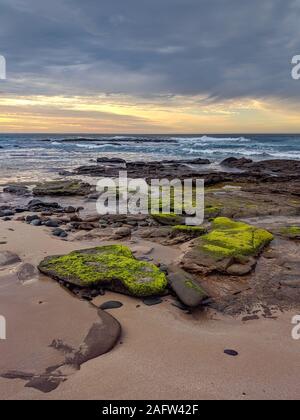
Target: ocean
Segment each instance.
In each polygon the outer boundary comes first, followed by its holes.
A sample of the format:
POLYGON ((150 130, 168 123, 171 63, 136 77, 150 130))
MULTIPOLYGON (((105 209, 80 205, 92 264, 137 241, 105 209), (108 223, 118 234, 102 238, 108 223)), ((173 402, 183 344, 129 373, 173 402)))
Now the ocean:
POLYGON ((12 180, 16 181, 20 180, 31 181, 56 173, 62 169, 69 170, 81 165, 91 164, 91 160, 101 156, 120 157, 129 161, 138 160, 156 160, 190 158, 206 158, 217 164, 227 157, 246 157, 254 160, 277 159, 300 159, 300 135, 251 135, 247 134, 235 135, 128 135, 92 135, 80 134, 76 135, 54 134, 0 134, 0 172, 2 183, 12 180))

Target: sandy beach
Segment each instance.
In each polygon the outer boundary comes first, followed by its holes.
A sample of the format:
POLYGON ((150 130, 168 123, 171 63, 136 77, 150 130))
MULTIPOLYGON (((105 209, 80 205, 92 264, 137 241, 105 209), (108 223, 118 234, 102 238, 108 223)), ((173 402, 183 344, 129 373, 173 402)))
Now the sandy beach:
MULTIPOLYGON (((20 265, 27 263, 36 266, 45 255, 63 254, 82 247, 82 243, 61 240, 51 237, 44 227, 39 228, 13 221, 0 223, 0 239, 7 243, 0 245, 0 251, 9 250, 20 256, 21 262, 0 270, 0 311, 7 319, 7 341, 1 341, 1 361, 0 370, 13 370, 37 373, 59 362, 60 354, 48 347, 54 339, 60 339, 75 346, 97 318, 97 306, 106 301, 117 300, 123 302, 123 307, 106 311, 118 320, 122 327, 122 333, 114 349, 108 353, 84 363, 78 371, 68 372, 67 380, 61 383, 58 388, 48 393, 24 386, 24 380, 0 378, 0 394, 2 399, 202 399, 299 399, 299 342, 291 338, 291 318, 297 313, 293 311, 277 314, 277 319, 260 319, 249 322, 242 322, 242 315, 234 317, 225 316, 211 309, 197 310, 188 315, 171 305, 173 298, 167 295, 159 306, 146 306, 138 299, 109 292, 88 302, 77 299, 55 282, 39 274, 21 283, 16 274, 20 265), (224 354, 224 349, 235 349, 239 354, 236 358, 224 354)), ((178 250, 171 251, 156 243, 153 247, 153 256, 168 264, 178 257, 178 250)), ((139 248, 150 245, 144 241, 133 245, 139 248)), ((84 247, 95 246, 97 241, 84 243, 84 247)))

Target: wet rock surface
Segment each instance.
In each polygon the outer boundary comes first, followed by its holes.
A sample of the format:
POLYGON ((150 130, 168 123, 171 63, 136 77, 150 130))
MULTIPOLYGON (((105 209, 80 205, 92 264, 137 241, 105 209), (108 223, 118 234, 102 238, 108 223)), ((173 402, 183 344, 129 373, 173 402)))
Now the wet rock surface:
POLYGON ((208 297, 206 293, 201 286, 193 277, 183 270, 175 266, 171 266, 169 269, 168 280, 171 288, 175 293, 183 304, 187 306, 192 308, 200 306, 204 300, 208 297))
POLYGON ((121 308, 123 305, 124 304, 118 301, 108 301, 101 304, 100 308, 101 310, 116 309, 121 308))
POLYGON ((19 256, 9 251, 0 251, 0 267, 10 266, 11 265, 21 262, 21 260, 19 256))
POLYGON ((84 196, 89 194, 91 187, 88 183, 80 182, 82 181, 53 181, 45 182, 36 186, 33 190, 33 195, 38 196, 84 196))

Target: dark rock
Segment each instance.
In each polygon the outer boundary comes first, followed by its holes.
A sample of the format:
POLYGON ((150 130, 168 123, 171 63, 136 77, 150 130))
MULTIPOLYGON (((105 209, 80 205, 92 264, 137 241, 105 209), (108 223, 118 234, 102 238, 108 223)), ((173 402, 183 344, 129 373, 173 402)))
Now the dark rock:
POLYGON ((35 219, 33 220, 29 223, 33 226, 41 226, 42 224, 41 220, 39 219, 35 219))
POLYGON ((28 210, 30 211, 41 212, 48 211, 52 211, 52 210, 57 212, 60 210, 62 210, 61 206, 56 202, 44 202, 38 199, 32 199, 28 204, 28 210))
POLYGON ((244 158, 239 158, 231 157, 226 159, 221 162, 221 165, 234 168, 240 168, 246 165, 246 164, 250 164, 254 162, 250 159, 244 158))
POLYGON ((143 303, 148 306, 152 306, 157 305, 162 303, 164 301, 159 297, 152 297, 148 298, 145 298, 143 299, 143 303))
POLYGON ((65 214, 66 213, 75 213, 76 211, 76 209, 74 207, 70 206, 66 207, 64 209, 65 214))
POLYGON ((58 228, 54 229, 52 232, 53 236, 62 237, 60 238, 66 237, 69 235, 62 229, 58 228))
POLYGON ((25 219, 26 222, 29 223, 33 222, 35 220, 40 220, 39 216, 35 215, 27 215, 25 219))
POLYGON ((0 267, 11 265, 15 264, 20 262, 21 260, 18 255, 15 254, 9 251, 0 251, 0 267))
POLYGON ((54 220, 47 220, 49 221, 45 222, 45 226, 48 227, 54 228, 58 228, 59 226, 58 222, 54 220))
POLYGON ((169 271, 168 278, 170 286, 182 303, 189 307, 196 307, 200 305, 208 296, 202 288, 200 284, 190 275, 183 270, 175 266, 170 266, 169 271))
POLYGON ((29 201, 28 206, 29 207, 39 205, 44 203, 40 200, 38 199, 31 199, 33 200, 29 201))
POLYGON ((4 192, 21 196, 29 195, 30 193, 27 187, 23 185, 17 184, 13 184, 5 187, 3 189, 4 192))
POLYGON ((27 209, 29 208, 24 207, 17 207, 14 209, 16 213, 23 213, 29 210, 27 209))
POLYGON ((0 210, 0 217, 9 217, 14 215, 16 213, 12 210, 8 210, 9 209, 5 210, 0 210))
POLYGON ((97 163, 103 163, 120 164, 126 164, 126 160, 119 158, 99 157, 101 158, 97 158, 97 163))
POLYGON ((122 303, 118 301, 108 301, 101 304, 100 309, 104 310, 111 309, 115 309, 119 308, 123 306, 123 303, 122 303))
POLYGON ((237 351, 229 349, 225 349, 227 350, 224 350, 224 354, 235 357, 239 355, 239 353, 237 351))

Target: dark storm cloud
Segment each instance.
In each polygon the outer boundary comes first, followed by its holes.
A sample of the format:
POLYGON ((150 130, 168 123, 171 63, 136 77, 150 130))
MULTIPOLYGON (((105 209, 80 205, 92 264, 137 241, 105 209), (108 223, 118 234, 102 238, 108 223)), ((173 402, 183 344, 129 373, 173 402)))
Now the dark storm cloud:
POLYGON ((291 57, 300 53, 300 0, 253 0, 248 2, 239 0, 55 0, 50 2, 38 0, 0 0, 0 52, 7 57, 9 81, 0 86, 1 91, 22 94, 61 94, 72 95, 105 93, 121 93, 146 96, 160 94, 207 95, 210 99, 242 97, 246 96, 263 97, 269 96, 298 98, 300 94, 300 84, 291 79, 291 57))

